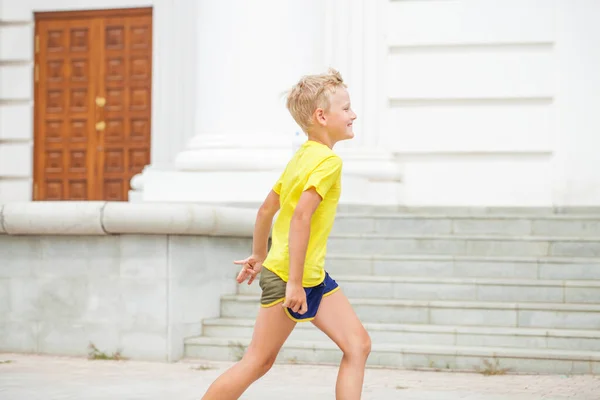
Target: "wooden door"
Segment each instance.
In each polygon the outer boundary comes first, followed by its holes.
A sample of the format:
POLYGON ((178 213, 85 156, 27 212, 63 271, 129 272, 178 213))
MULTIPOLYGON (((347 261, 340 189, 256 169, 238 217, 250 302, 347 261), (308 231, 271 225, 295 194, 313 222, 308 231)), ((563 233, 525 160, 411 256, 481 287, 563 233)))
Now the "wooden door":
POLYGON ((86 12, 36 14, 35 120, 34 163, 34 200, 98 200, 127 201, 131 178, 150 163, 152 44, 152 20, 151 9, 133 9, 86 12))

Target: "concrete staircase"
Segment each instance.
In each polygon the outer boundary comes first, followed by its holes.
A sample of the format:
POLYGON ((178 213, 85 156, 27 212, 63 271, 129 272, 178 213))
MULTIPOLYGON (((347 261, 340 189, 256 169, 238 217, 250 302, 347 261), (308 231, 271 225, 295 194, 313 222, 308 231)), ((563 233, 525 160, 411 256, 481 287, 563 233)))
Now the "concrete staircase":
MULTIPOLYGON (((373 344, 369 365, 418 369, 467 370, 549 373, 600 373, 600 214, 561 214, 532 211, 506 210, 504 214, 457 212, 451 214, 416 212, 362 215, 349 213, 339 215, 329 244, 327 269, 343 288, 371 335, 373 344)), ((240 285, 236 295, 222 296, 220 319, 205 320, 203 336, 185 340, 186 357, 210 360, 234 360, 240 358, 251 337, 254 317, 258 309, 259 285, 240 285)), ((342 353, 319 331, 308 322, 298 325, 280 354, 278 362, 338 363, 342 353)))

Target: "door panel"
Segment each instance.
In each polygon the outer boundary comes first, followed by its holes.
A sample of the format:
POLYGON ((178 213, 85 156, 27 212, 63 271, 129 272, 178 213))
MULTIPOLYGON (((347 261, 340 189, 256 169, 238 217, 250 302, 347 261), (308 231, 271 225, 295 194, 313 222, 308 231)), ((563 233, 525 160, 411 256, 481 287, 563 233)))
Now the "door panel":
POLYGON ((151 95, 152 47, 152 21, 150 15, 141 17, 111 18, 103 20, 103 32, 104 42, 101 65, 106 106, 104 110, 106 129, 102 137, 103 149, 99 179, 102 183, 103 197, 108 200, 122 200, 127 198, 131 178, 142 170, 150 161, 151 95))
POLYGON ((36 19, 36 32, 34 196, 34 200, 101 200, 126 201, 132 177, 150 163, 152 52, 152 9, 139 9, 73 13, 51 13, 36 19))
POLYGON ((47 200, 86 200, 94 198, 94 182, 93 178, 96 160, 93 148, 96 144, 96 138, 94 125, 95 113, 93 94, 97 89, 95 84, 98 70, 94 62, 92 43, 94 35, 99 28, 98 24, 89 19, 75 19, 67 21, 42 21, 38 26, 40 52, 36 72, 38 76, 36 102, 36 150, 35 155, 37 176, 42 178, 38 183, 38 196, 47 200))

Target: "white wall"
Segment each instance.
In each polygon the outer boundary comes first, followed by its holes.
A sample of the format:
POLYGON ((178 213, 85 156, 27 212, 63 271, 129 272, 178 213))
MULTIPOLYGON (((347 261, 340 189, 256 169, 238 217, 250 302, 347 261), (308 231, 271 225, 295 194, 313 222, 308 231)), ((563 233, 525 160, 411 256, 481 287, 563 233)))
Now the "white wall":
POLYGON ((203 319, 219 317, 221 295, 236 293, 235 276, 237 272, 231 261, 237 257, 244 257, 251 246, 251 239, 173 235, 54 236, 50 235, 18 237, 0 234, 0 253, 4 255, 0 268, 0 351, 83 356, 88 354, 88 343, 94 343, 102 352, 111 353, 119 349, 126 358, 162 361, 177 361, 183 356, 184 338, 201 335, 203 319))
POLYGON ((380 4, 388 22, 381 28, 386 39, 386 53, 381 62, 385 68, 383 84, 387 104, 381 114, 382 125, 378 144, 395 152, 399 161, 404 164, 405 203, 419 205, 600 205, 600 157, 595 155, 600 141, 597 107, 600 85, 600 51, 596 39, 600 33, 600 3, 592 0, 521 0, 395 1, 383 0, 380 4))
POLYGON ((461 1, 386 1, 384 6, 387 53, 384 59, 386 106, 381 116, 382 122, 379 145, 393 150, 404 165, 405 199, 407 204, 476 205, 547 205, 552 202, 552 177, 550 172, 555 136, 556 56, 554 49, 556 37, 556 5, 554 1, 540 0, 465 0, 461 1))
POLYGON ((593 0, 560 0, 558 4, 557 23, 557 38, 555 50, 557 57, 557 87, 558 95, 556 99, 557 114, 556 118, 558 134, 555 139, 555 150, 553 162, 554 198, 557 203, 568 205, 600 205, 600 73, 600 48, 598 40, 600 36, 600 2, 593 0))
POLYGON ((251 250, 255 211, 251 210, 178 204, 136 204, 121 202, 23 202, 0 205, 0 351, 33 352, 51 354, 86 355, 88 342, 92 342, 105 351, 114 351, 121 347, 127 357, 175 362, 183 355, 183 338, 201 334, 202 319, 219 316, 221 295, 235 293, 236 267, 231 262, 251 250))
MULTIPOLYGON (((30 200, 32 191, 33 114, 32 107, 33 91, 32 87, 33 49, 33 25, 27 20, 21 21, 13 20, 11 24, 0 24, 0 198, 4 201, 15 201, 30 200)), ((0 21, 10 21, 10 14, 6 9, 6 2, 2 0, 0 4, 0 21)))

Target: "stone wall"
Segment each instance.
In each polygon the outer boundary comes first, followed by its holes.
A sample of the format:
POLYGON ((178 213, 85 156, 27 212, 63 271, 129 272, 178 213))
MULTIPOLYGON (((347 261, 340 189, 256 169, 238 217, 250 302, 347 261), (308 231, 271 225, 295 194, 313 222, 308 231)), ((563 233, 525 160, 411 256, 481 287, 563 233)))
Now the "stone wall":
POLYGON ((255 211, 185 205, 113 203, 68 203, 24 203, 0 205, 0 351, 69 355, 86 355, 88 343, 94 343, 101 351, 112 352, 121 349, 124 356, 135 359, 174 361, 182 357, 184 337, 201 335, 203 319, 219 316, 221 295, 235 292, 237 267, 231 261, 249 255, 255 211))

